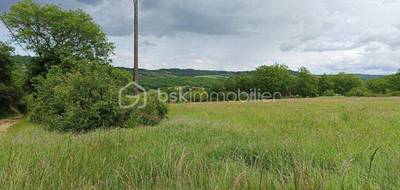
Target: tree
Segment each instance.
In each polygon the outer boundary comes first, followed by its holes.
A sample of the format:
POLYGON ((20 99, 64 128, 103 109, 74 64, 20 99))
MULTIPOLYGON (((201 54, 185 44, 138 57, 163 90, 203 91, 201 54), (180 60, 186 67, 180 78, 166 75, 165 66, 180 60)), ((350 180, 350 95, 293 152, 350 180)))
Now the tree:
POLYGON ((294 93, 303 97, 314 97, 318 96, 318 82, 317 78, 313 76, 307 68, 303 67, 302 66, 299 70, 299 74, 297 76, 294 86, 294 93))
POLYGON ((249 92, 253 87, 254 89, 252 78, 248 76, 236 76, 229 80, 228 83, 227 87, 229 91, 236 92, 237 92, 239 88, 242 92, 243 91, 249 92))
POLYGON ((321 95, 325 93, 326 92, 330 92, 334 90, 334 84, 332 79, 333 78, 329 76, 325 74, 323 75, 319 78, 319 94, 321 95))
POLYGON ((13 5, 10 10, 4 17, 6 22, 14 33, 14 41, 19 43, 24 44, 25 48, 34 52, 37 57, 34 61, 32 72, 33 75, 45 75, 53 65, 59 65, 65 70, 69 70, 74 66, 66 64, 71 62, 65 62, 63 60, 66 56, 78 60, 82 59, 104 63, 110 62, 109 56, 113 53, 114 45, 108 41, 105 33, 103 33, 99 26, 95 24, 92 18, 81 10, 63 10, 59 7, 55 5, 40 5, 30 0, 24 0, 13 5))
POLYGON ((342 73, 339 73, 339 74, 333 77, 332 78, 334 86, 334 89, 336 93, 344 95, 351 90, 356 87, 360 87, 363 85, 363 81, 361 79, 354 75, 342 73))
POLYGON ((8 45, 0 41, 0 116, 4 116, 13 112, 17 112, 18 110, 23 111, 24 107, 22 100, 21 102, 22 96, 22 90, 20 89, 14 84, 13 79, 12 72, 14 65, 13 61, 12 56, 14 49, 8 45))
POLYGON ((393 75, 388 76, 387 78, 389 85, 388 83, 390 90, 395 91, 400 91, 400 72, 397 73, 393 75))
POLYGON ((9 85, 11 83, 11 79, 12 61, 11 55, 14 50, 13 48, 6 44, 2 42, 0 42, 0 83, 5 85, 9 85))
POLYGON ((274 64, 276 65, 268 66, 262 66, 256 69, 255 73, 254 74, 254 82, 256 86, 256 87, 265 92, 269 92, 272 93, 279 92, 283 94, 281 95, 289 95, 290 93, 290 86, 292 79, 287 66, 279 64, 274 64))
POLYGON ((372 92, 378 94, 385 94, 389 91, 390 87, 390 84, 388 79, 386 78, 378 78, 376 79, 372 79, 367 81, 367 88, 372 92))

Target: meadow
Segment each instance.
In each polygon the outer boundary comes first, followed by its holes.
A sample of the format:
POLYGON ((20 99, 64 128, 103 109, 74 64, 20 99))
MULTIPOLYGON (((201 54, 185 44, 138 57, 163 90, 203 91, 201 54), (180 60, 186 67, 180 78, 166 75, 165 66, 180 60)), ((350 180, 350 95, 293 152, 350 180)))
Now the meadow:
POLYGON ((81 134, 49 132, 23 119, 5 133, 0 133, 0 189, 396 189, 400 188, 400 98, 351 98, 336 97, 326 98, 280 100, 276 102, 246 102, 171 104, 168 118, 155 127, 140 127, 128 129, 99 130, 81 134))

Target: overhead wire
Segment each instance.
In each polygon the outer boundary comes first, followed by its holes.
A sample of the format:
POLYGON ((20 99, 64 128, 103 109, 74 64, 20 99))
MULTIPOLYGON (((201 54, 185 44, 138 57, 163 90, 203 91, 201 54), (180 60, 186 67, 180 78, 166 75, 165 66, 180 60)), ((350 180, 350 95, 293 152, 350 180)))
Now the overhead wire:
MULTIPOLYGON (((12 38, 16 39, 16 36, 9 26, 5 20, 3 16, 3 13, 0 13, 0 19, 5 26, 9 32, 11 34, 12 38)), ((28 56, 31 56, 27 49, 20 43, 18 41, 17 43, 28 56)))

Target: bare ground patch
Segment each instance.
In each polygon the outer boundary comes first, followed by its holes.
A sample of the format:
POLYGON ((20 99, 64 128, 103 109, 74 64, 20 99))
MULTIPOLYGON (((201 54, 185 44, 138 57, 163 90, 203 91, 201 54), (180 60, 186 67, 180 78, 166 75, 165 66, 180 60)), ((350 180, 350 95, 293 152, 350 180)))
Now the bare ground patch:
POLYGON ((19 121, 16 119, 4 119, 0 120, 0 133, 4 132, 10 127, 17 123, 19 121))

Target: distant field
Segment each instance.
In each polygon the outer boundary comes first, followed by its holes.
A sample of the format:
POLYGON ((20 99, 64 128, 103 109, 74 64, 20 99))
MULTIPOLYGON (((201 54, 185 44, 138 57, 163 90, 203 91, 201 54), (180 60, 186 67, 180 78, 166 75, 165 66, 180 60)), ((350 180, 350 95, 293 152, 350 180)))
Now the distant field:
POLYGON ((200 77, 185 77, 177 76, 169 77, 151 76, 149 77, 145 76, 147 77, 142 77, 142 82, 140 83, 144 88, 149 89, 155 89, 167 87, 180 87, 184 86, 209 88, 219 84, 222 84, 226 78, 218 77, 211 77, 207 76, 203 77, 199 76, 200 77))
POLYGON ((310 189, 400 189, 400 98, 319 98, 309 99, 284 100, 276 102, 178 104, 170 106, 170 116, 158 126, 129 129, 102 130, 85 134, 61 134, 47 132, 24 120, 4 133, 0 133, 0 189, 203 189, 310 189))

